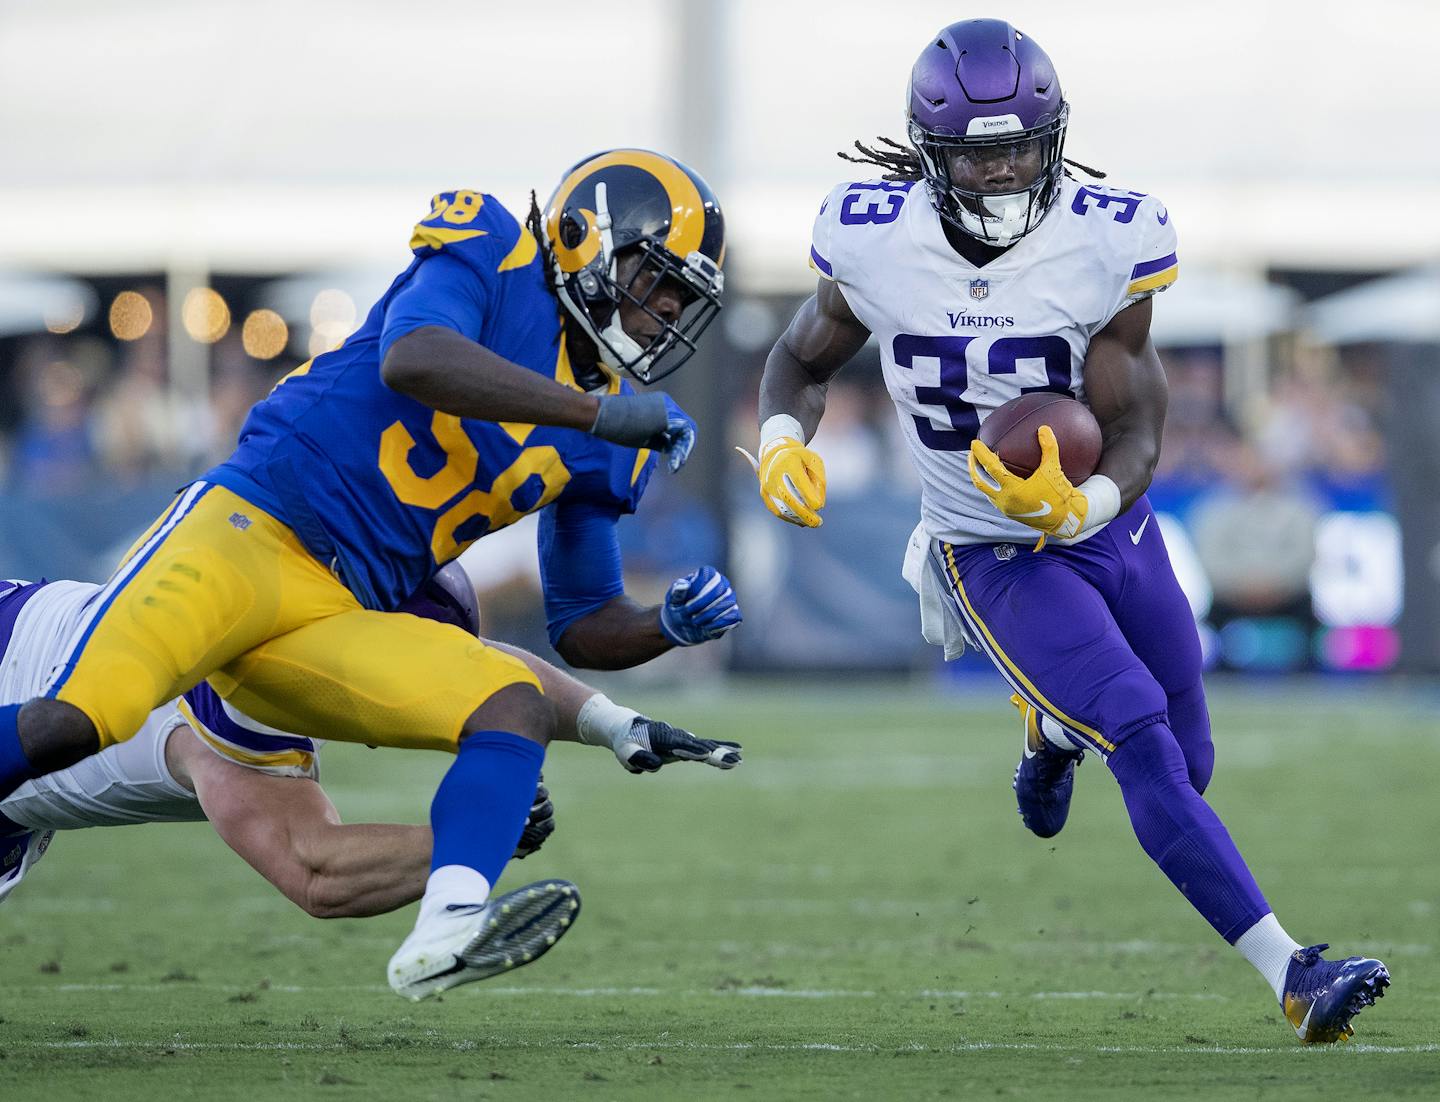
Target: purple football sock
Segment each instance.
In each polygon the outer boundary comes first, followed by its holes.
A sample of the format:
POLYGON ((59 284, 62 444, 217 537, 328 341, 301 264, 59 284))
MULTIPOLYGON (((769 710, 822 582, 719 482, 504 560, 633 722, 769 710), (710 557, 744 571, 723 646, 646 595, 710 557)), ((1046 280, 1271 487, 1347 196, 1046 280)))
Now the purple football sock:
POLYGON ((1110 756, 1107 763, 1119 783, 1133 827, 1143 849, 1223 938, 1230 944, 1271 910, 1221 821, 1190 783, 1185 758, 1172 732, 1161 722, 1134 731, 1110 756))

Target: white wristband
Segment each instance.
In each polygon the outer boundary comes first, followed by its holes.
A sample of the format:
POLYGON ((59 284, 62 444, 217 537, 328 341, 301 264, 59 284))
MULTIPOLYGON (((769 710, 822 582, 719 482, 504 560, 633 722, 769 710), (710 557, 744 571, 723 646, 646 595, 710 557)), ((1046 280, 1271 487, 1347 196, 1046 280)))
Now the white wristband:
POLYGON ((1081 533, 1092 531, 1104 525, 1117 516, 1121 506, 1121 493, 1116 483, 1105 475, 1093 475, 1076 488, 1087 498, 1089 504, 1084 522, 1081 528, 1081 533))
POLYGON ((628 737, 632 723, 640 714, 631 709, 616 704, 603 693, 596 693, 584 702, 577 715, 576 725, 579 741, 588 745, 603 746, 614 750, 618 743, 628 737))
POLYGON ((789 437, 799 440, 803 445, 805 438, 802 427, 796 418, 787 414, 774 414, 762 424, 760 431, 760 449, 762 453, 772 441, 782 437, 789 437))

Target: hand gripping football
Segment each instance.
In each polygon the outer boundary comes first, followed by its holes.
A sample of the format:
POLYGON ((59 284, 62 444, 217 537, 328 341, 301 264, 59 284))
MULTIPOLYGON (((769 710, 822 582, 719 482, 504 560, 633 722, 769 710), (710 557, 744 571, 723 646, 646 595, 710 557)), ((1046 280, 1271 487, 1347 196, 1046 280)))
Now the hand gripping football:
POLYGON ((1049 392, 1032 392, 1007 402, 988 415, 981 425, 978 438, 995 452, 1010 471, 1020 477, 1029 477, 1042 460, 1036 432, 1043 425, 1049 425, 1056 437, 1062 469, 1072 484, 1077 485, 1093 474, 1101 456, 1102 438, 1100 428, 1094 416, 1084 404, 1065 395, 1049 392))

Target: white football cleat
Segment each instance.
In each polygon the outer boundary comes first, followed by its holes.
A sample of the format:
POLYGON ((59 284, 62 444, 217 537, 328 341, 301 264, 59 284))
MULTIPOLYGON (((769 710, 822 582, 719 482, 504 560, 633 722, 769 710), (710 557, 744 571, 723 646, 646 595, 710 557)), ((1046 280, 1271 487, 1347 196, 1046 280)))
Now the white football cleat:
POLYGON ((8 896, 31 869, 46 853, 55 834, 54 830, 37 830, 0 837, 0 903, 8 896))
POLYGON ((569 881, 554 879, 536 882, 481 904, 452 904, 419 922, 388 963, 388 983, 397 994, 416 1001, 455 986, 479 980, 531 963, 547 952, 568 931, 580 909, 579 889, 569 881))

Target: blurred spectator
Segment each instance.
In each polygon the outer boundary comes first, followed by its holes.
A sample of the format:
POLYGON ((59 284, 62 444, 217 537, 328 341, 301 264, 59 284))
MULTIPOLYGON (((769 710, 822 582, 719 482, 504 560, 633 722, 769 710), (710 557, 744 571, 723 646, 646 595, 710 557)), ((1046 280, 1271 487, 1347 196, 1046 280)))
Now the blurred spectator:
POLYGON ((1249 612, 1295 610, 1308 615, 1309 573, 1315 557, 1315 532, 1321 513, 1318 502, 1295 482, 1273 468, 1261 452, 1246 443, 1236 449, 1238 484, 1221 487, 1194 507, 1189 524, 1196 552, 1213 588, 1216 605, 1249 612))
POLYGON ((32 341, 23 349, 18 363, 22 416, 11 453, 9 485, 13 491, 38 496, 62 496, 79 490, 92 481, 96 473, 89 421, 93 382, 75 362, 66 356, 61 342, 52 338, 32 341))
MULTIPOLYGON (((171 424, 171 412, 167 398, 168 379, 164 324, 152 324, 138 339, 117 344, 116 369, 97 402, 95 435, 108 477, 130 485, 141 482, 170 460, 176 427, 171 424)), ((155 318, 163 318, 166 307, 163 295, 152 287, 141 291, 155 318)))

